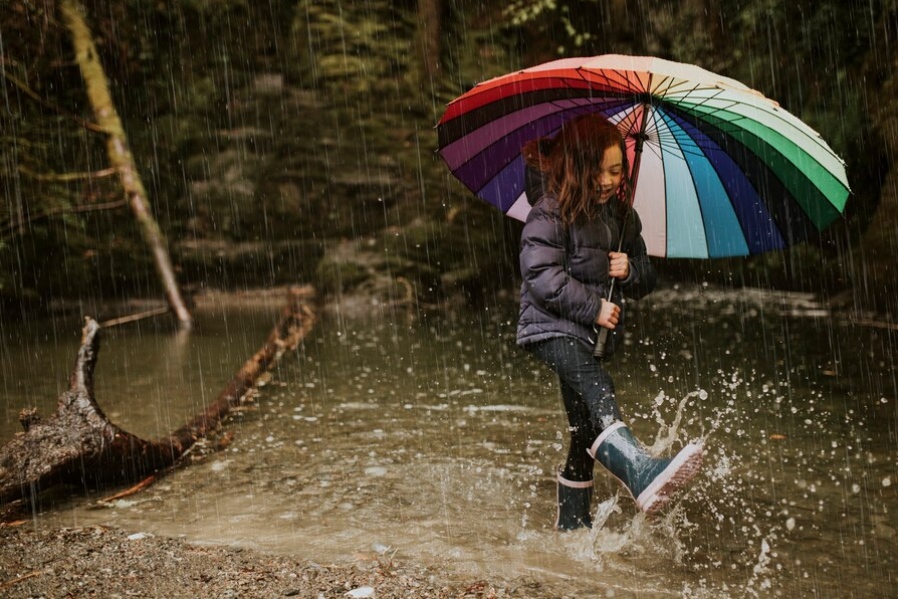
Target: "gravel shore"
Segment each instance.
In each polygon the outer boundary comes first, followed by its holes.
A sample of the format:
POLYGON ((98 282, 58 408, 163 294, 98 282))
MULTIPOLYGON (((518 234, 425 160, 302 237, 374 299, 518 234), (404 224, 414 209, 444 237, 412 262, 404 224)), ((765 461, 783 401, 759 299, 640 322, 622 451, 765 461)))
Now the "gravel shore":
POLYGON ((0 527, 0 597, 99 597, 112 598, 135 597, 208 597, 212 598, 277 597, 342 598, 348 597, 409 598, 527 597, 536 599, 561 596, 536 582, 520 581, 514 583, 479 580, 458 581, 434 568, 375 555, 349 564, 318 564, 246 549, 206 545, 193 545, 181 540, 142 534, 130 535, 116 528, 98 527, 34 531, 28 524, 0 527))

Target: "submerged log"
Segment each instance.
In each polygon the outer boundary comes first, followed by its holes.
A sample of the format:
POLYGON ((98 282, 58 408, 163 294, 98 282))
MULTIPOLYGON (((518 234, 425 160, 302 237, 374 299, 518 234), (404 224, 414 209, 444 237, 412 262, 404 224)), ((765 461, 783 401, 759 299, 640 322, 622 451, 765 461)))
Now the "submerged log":
POLYGON ((83 330, 81 344, 69 382, 69 389, 61 394, 55 414, 44 420, 33 409, 23 410, 19 418, 24 430, 0 449, 0 502, 4 503, 20 498, 32 498, 38 493, 56 484, 95 481, 111 483, 133 482, 172 465, 198 441, 215 430, 230 410, 239 406, 260 377, 277 363, 284 351, 294 349, 314 325, 315 313, 311 303, 313 295, 309 288, 297 288, 290 291, 288 304, 281 319, 260 349, 241 367, 215 401, 181 428, 158 440, 144 440, 109 421, 94 397, 93 379, 100 343, 100 326, 88 316, 83 330))

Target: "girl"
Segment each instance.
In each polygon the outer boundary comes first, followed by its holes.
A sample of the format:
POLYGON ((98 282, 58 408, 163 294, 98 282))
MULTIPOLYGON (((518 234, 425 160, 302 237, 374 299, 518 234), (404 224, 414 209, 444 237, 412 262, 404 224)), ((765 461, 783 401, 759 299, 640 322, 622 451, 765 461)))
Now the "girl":
MULTIPOLYGON (((525 145, 522 151, 529 168, 541 175, 543 192, 529 213, 521 240, 520 263, 523 280, 516 342, 550 366, 557 373, 571 434, 567 462, 557 474, 558 515, 555 527, 561 531, 590 526, 594 460, 599 462, 626 486, 641 511, 651 514, 663 508, 674 492, 696 474, 702 462, 702 445, 690 443, 671 459, 657 459, 648 455, 624 423, 616 402, 613 381, 593 352, 599 326, 610 331, 606 357, 622 342, 624 323, 621 293, 637 300, 655 289, 656 276, 642 239, 640 219, 630 205, 629 169, 624 142, 616 126, 594 113, 568 121, 554 139, 537 139, 525 145), (617 279, 610 302, 606 300, 611 279, 617 279)), ((538 190, 530 173, 527 192, 538 190)))

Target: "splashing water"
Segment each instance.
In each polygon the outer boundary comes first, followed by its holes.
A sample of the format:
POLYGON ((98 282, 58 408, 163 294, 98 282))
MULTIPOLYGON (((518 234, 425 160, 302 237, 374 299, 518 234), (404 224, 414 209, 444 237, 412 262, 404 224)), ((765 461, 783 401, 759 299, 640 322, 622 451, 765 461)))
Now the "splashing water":
MULTIPOLYGON (((609 498, 599 502, 593 517, 593 529, 587 533, 575 535, 567 546, 570 556, 601 570, 606 567, 609 558, 638 555, 669 559, 672 563, 711 573, 728 565, 722 560, 700 560, 696 546, 691 551, 685 538, 713 530, 717 537, 729 531, 738 530, 742 546, 731 545, 730 551, 740 555, 729 566, 745 571, 743 582, 730 581, 721 585, 715 584, 712 577, 700 577, 697 583, 687 582, 682 585, 682 595, 691 597, 766 596, 778 582, 776 575, 782 568, 776 546, 795 525, 794 518, 771 524, 759 511, 750 492, 758 474, 744 468, 753 461, 745 446, 715 444, 716 437, 735 433, 742 438, 746 415, 736 407, 747 381, 736 371, 726 374, 719 370, 718 396, 728 398, 723 404, 715 406, 704 420, 703 431, 698 440, 705 445, 707 452, 702 472, 665 513, 653 518, 634 512, 630 498, 620 499, 627 492, 619 489, 609 498)), ((691 439, 683 423, 694 424, 698 419, 691 415, 701 403, 710 401, 712 394, 702 388, 675 399, 661 390, 652 403, 650 418, 658 426, 653 444, 646 449, 654 456, 670 455, 691 439), (672 415, 666 417, 664 407, 672 408, 672 415)), ((770 395, 776 390, 767 386, 763 393, 770 395)))
MULTIPOLYGON (((76 500, 39 516, 48 525, 116 524, 129 530, 185 536, 190 540, 250 546, 316 560, 342 560, 375 547, 392 547, 398 558, 434 563, 458 573, 502 578, 531 577, 568 595, 590 596, 609 588, 619 595, 725 597, 808 594, 813 589, 836 596, 846 581, 868 596, 882 595, 895 560, 893 514, 897 508, 893 445, 887 440, 897 403, 887 380, 874 375, 880 357, 863 349, 888 344, 877 330, 833 337, 814 323, 757 309, 758 326, 743 327, 744 300, 739 294, 689 292, 681 302, 642 303, 633 313, 638 345, 611 364, 622 407, 637 437, 649 441, 651 452, 669 456, 691 439, 705 442, 705 468, 667 512, 650 520, 641 515, 618 482, 596 470, 594 530, 563 534, 553 532, 555 484, 551 474, 566 452, 566 422, 553 375, 508 341, 514 337, 513 306, 504 312, 450 314, 421 322, 385 320, 355 324, 346 318, 324 319, 294 360, 289 358, 259 392, 252 409, 237 414, 229 426, 236 436, 225 452, 196 456, 196 462, 128 501, 92 511, 76 500), (701 335, 685 326, 697 300, 703 300, 701 335), (857 345, 833 349, 833 342, 857 345)), ((208 324, 175 353, 166 332, 134 334, 123 329, 108 338, 100 362, 98 398, 123 426, 153 437, 197 410, 204 396, 214 396, 247 352, 233 346, 234 328, 240 325, 247 351, 256 346, 245 315, 230 315, 219 331, 208 324)), ((71 348, 32 342, 12 362, 28 385, 29 362, 51 363, 64 374, 70 366, 71 348)), ((260 337, 267 333, 268 318, 256 316, 260 337)), ((8 434, 18 425, 10 408, 8 434)), ((33 377, 46 387, 43 369, 33 377)), ((52 406, 53 388, 42 394, 52 406)))

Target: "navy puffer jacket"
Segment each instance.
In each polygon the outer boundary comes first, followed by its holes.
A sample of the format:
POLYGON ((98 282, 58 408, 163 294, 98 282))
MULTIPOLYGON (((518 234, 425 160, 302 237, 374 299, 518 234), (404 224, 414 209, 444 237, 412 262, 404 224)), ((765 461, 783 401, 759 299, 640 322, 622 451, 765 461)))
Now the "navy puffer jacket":
MULTIPOLYGON (((563 336, 574 337, 592 348, 595 342, 594 324, 610 284, 608 252, 617 250, 620 232, 620 220, 612 205, 605 204, 593 220, 576 223, 567 228, 563 224, 556 199, 548 194, 542 196, 531 209, 522 233, 520 256, 520 266, 523 280, 516 342, 521 346, 549 338, 563 336)), ((656 283, 656 273, 646 253, 646 247, 641 235, 641 223, 635 210, 629 210, 622 251, 628 255, 630 273, 628 278, 615 284, 612 301, 621 307, 621 319, 612 333, 609 354, 622 342, 625 322, 623 296, 638 300, 652 291, 656 283)))

